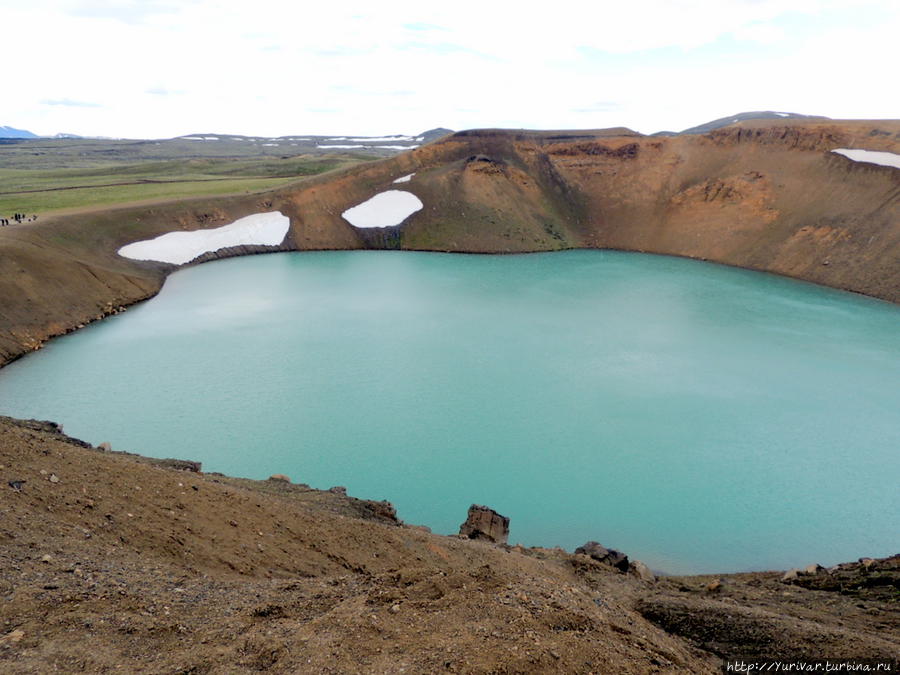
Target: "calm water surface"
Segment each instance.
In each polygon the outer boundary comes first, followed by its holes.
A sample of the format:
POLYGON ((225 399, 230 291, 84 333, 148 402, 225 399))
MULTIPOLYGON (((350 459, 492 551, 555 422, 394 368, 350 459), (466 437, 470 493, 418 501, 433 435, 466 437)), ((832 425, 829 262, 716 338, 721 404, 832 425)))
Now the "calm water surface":
POLYGON ((512 518, 510 542, 572 548, 592 538, 672 573, 778 568, 892 554, 900 548, 900 307, 771 276, 686 260, 615 252, 577 251, 523 256, 467 256, 396 252, 332 252, 268 255, 215 262, 175 273, 156 299, 57 341, 0 371, 0 410, 8 414, 57 420, 73 435, 122 450, 202 461, 206 470, 262 479, 275 472, 320 488, 344 484, 353 496, 393 501, 403 519, 446 533, 456 532, 471 502, 487 504, 512 518))

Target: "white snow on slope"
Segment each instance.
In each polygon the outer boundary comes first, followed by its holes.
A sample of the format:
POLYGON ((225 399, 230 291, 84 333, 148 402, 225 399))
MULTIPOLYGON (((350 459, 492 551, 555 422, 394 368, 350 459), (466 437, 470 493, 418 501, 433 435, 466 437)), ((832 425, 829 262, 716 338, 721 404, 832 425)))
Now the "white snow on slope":
POLYGON ((217 228, 201 230, 171 232, 152 239, 135 242, 122 247, 118 251, 119 255, 132 259, 165 262, 179 265, 189 262, 206 253, 229 247, 244 245, 257 245, 276 246, 281 244, 290 226, 289 218, 276 211, 249 215, 239 219, 230 224, 217 228))
MULTIPOLYGON (((340 140, 348 140, 356 142, 372 143, 381 142, 391 142, 412 141, 413 137, 409 136, 397 135, 396 136, 374 137, 366 137, 342 139, 340 140)), ((330 140, 336 140, 335 138, 330 140)))
POLYGON ((393 181, 391 181, 395 184, 400 183, 409 182, 411 179, 415 174, 416 173, 412 173, 398 178, 393 181))
POLYGON ((422 209, 424 205, 417 196, 409 192, 398 190, 389 190, 378 194, 364 202, 343 212, 341 216, 352 225, 359 228, 386 227, 399 225, 409 216, 422 209))
POLYGON ((376 145, 371 147, 379 148, 397 150, 406 150, 413 149, 419 147, 419 145, 400 146, 394 145, 376 145))
POLYGON ((366 146, 361 145, 322 145, 320 144, 316 146, 317 148, 336 149, 347 149, 362 148, 366 146))
POLYGON ((840 148, 830 151, 844 156, 854 161, 871 163, 900 169, 900 154, 881 151, 873 151, 861 149, 855 149, 840 148))

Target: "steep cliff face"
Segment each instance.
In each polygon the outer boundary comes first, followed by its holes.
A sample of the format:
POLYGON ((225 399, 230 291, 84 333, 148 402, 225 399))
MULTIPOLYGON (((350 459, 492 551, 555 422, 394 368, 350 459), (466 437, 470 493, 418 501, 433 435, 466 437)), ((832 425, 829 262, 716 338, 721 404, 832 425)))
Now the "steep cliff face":
MULTIPOLYGON (((611 248, 691 257, 777 273, 900 302, 900 169, 854 161, 830 151, 845 147, 900 153, 900 121, 838 121, 752 120, 701 135, 646 138, 627 129, 541 132, 486 130, 461 132, 396 157, 314 177, 269 193, 108 210, 7 228, 0 231, 0 364, 40 345, 44 340, 156 293, 173 265, 129 261, 115 254, 121 245, 172 231, 217 227, 251 213, 278 210, 291 218, 291 228, 279 250, 386 248, 496 253, 556 250, 575 247, 611 248), (399 188, 416 194, 425 206, 396 228, 358 230, 341 217, 342 212, 385 190, 399 188), (414 173, 413 179, 398 186, 393 180, 414 173)), ((258 251, 255 247, 237 247, 204 256, 203 260, 258 251)))
MULTIPOLYGON (((566 245, 643 251, 699 258, 797 277, 894 301, 900 301, 900 169, 853 161, 829 151, 847 146, 900 153, 900 124, 893 122, 764 123, 752 128, 732 127, 704 136, 657 138, 583 133, 566 136, 492 131, 453 136, 445 145, 466 141, 479 161, 445 160, 433 168, 421 167, 409 189, 421 195, 427 207, 404 224, 402 242, 405 248, 508 251, 551 250, 566 245)), ((444 143, 430 149, 434 155, 444 143)))

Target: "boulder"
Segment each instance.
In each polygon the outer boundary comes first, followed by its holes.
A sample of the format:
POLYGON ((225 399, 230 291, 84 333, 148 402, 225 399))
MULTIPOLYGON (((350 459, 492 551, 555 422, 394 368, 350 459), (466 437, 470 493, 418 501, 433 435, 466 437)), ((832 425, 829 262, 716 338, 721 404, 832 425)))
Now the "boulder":
POLYGON ((782 582, 787 583, 793 582, 799 578, 799 574, 797 569, 792 569, 784 573, 781 579, 782 582))
POLYGON ((111 444, 108 442, 101 442, 97 447, 98 450, 105 452, 111 452, 112 450, 111 444))
POLYGON ((656 581, 656 578, 648 566, 639 560, 631 560, 628 570, 628 573, 643 581, 652 583, 656 581))
POLYGON ((575 554, 582 554, 587 555, 598 562, 602 562, 618 569, 623 572, 628 572, 630 565, 629 560, 627 555, 614 549, 607 549, 595 541, 590 541, 575 550, 575 554))
POLYGON ((273 474, 267 479, 270 481, 278 481, 287 483, 291 483, 291 479, 287 475, 281 474, 273 474))
POLYGON ((724 580, 720 578, 721 579, 716 579, 707 584, 705 588, 706 592, 711 593, 717 593, 722 591, 724 587, 724 580))
POLYGON ((587 555, 598 561, 603 561, 608 556, 609 552, 608 550, 596 541, 590 541, 585 544, 575 549, 575 553, 587 555))
POLYGON ((474 504, 469 507, 467 519, 460 527, 459 534, 470 539, 482 539, 501 544, 507 544, 509 529, 509 518, 501 515, 488 507, 474 504))

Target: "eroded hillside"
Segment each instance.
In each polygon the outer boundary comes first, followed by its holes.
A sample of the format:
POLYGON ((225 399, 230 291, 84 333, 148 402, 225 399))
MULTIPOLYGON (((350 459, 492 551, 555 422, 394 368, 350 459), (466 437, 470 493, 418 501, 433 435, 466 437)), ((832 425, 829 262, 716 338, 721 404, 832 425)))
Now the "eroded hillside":
MULTIPOLYGON (((277 210, 290 217, 290 231, 278 250, 378 248, 504 253, 553 250, 577 247, 608 248, 685 256, 787 275, 892 301, 900 301, 900 169, 847 159, 831 150, 853 148, 900 153, 900 121, 751 120, 700 135, 649 138, 624 129, 578 132, 537 132, 490 130, 461 132, 393 158, 320 175, 268 193, 106 210, 2 228, 0 235, 0 357, 4 362, 42 344, 46 339, 155 294, 173 265, 126 260, 115 253, 121 245, 171 232, 217 227, 254 212, 277 210), (347 209, 395 186, 394 179, 415 174, 399 188, 416 194, 425 206, 397 227, 355 229, 340 215, 347 209)), ((249 246, 209 253, 200 260, 272 249, 249 246)))

